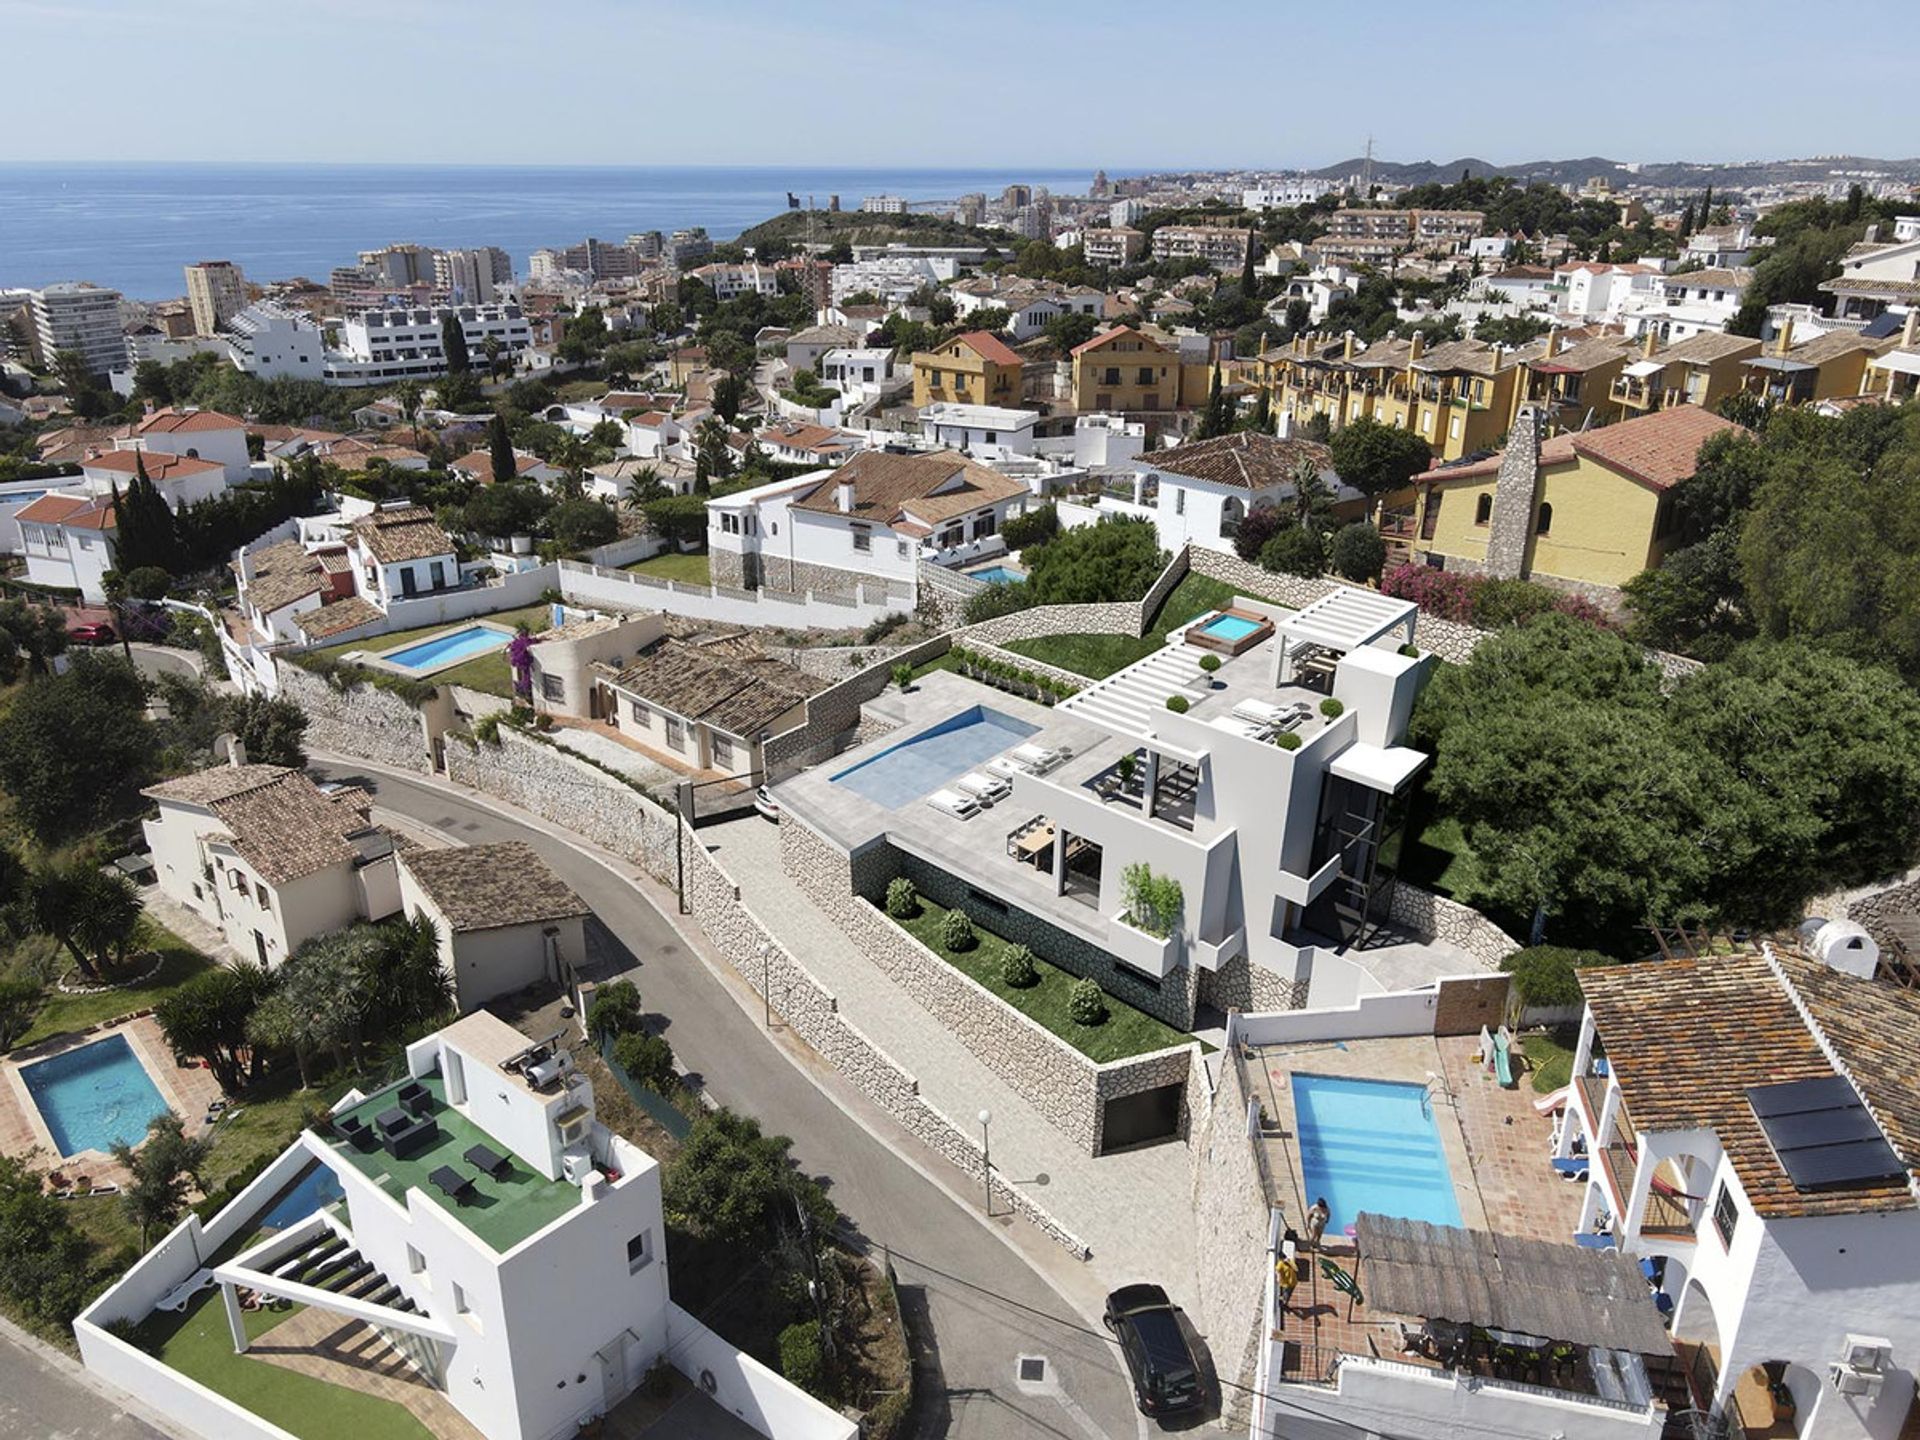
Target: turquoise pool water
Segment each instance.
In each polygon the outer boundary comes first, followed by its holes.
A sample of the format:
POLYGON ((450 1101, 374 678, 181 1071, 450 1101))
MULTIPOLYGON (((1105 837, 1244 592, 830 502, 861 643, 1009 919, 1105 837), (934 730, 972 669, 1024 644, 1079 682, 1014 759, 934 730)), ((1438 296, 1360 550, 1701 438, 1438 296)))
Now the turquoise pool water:
POLYGON ((1338 1235, 1363 1211, 1457 1227, 1463 1222, 1424 1085, 1295 1073, 1292 1080, 1305 1202, 1325 1196, 1331 1212, 1328 1233, 1338 1235))
POLYGON ((292 1227, 326 1205, 344 1197, 344 1191, 334 1171, 317 1161, 293 1184, 257 1222, 260 1227, 279 1230, 292 1227))
POLYGON ((408 669, 427 670, 504 647, 512 637, 502 631, 481 624, 442 634, 395 651, 385 652, 380 658, 408 669))
POLYGON ((1243 617, 1223 613, 1215 616, 1200 627, 1202 632, 1215 638, 1231 643, 1247 637, 1261 628, 1260 623, 1243 617))
POLYGON ((1038 728, 989 707, 975 706, 830 777, 830 781, 892 810, 924 797, 996 754, 1031 736, 1038 728))
POLYGON ((1008 584, 1020 582, 1027 578, 1023 572, 1004 565, 997 565, 992 567, 968 572, 972 577, 990 584, 1008 584))
POLYGON ((135 1144, 145 1138, 149 1121, 169 1109, 124 1035, 116 1035, 22 1068, 21 1075, 63 1158, 87 1150, 109 1151, 115 1143, 135 1144))

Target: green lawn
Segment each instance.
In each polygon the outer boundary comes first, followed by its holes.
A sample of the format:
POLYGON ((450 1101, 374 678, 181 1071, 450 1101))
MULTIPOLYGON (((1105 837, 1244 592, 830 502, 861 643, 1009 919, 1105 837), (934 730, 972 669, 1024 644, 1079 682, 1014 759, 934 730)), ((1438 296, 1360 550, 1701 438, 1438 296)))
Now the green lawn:
POLYGON ((922 897, 918 917, 895 922, 965 974, 1099 1063, 1167 1048, 1189 1041, 1193 1038, 1110 994, 1107 998, 1108 1016, 1099 1026, 1082 1026, 1068 1015, 1069 992, 1077 977, 1044 959, 1035 958, 1040 980, 1024 990, 1008 986, 1001 976, 1001 961, 1013 945, 974 923, 979 942, 970 952, 952 952, 945 948, 939 935, 947 910, 922 897))
MULTIPOLYGON (((164 954, 161 970, 150 980, 137 986, 89 995, 65 995, 49 987, 48 995, 31 1027, 17 1044, 25 1046, 138 1010, 148 1008, 182 983, 213 967, 213 962, 149 918, 141 946, 158 949, 164 954)), ((8 973, 35 963, 32 952, 55 946, 45 937, 31 937, 16 948, 8 973)), ((61 950, 53 961, 54 974, 65 972, 71 959, 61 950)))
POLYGON ((659 580, 675 581, 690 585, 706 586, 711 584, 709 555, 705 552, 683 553, 670 551, 621 567, 628 571, 659 580))
POLYGON ((1459 821, 1450 815, 1440 815, 1431 793, 1422 788, 1416 795, 1403 833, 1383 851, 1382 862, 1393 867, 1401 878, 1437 893, 1469 904, 1477 872, 1475 860, 1459 821))
POLYGON ((1229 605, 1237 593, 1232 585, 1197 573, 1188 573, 1167 596, 1146 635, 1138 637, 1106 633, 1079 633, 1012 641, 1002 648, 1095 679, 1104 678, 1151 654, 1165 645, 1168 632, 1205 614, 1229 605))
MULTIPOLYGON (((218 1286, 201 1293, 179 1313, 155 1311, 138 1329, 136 1342, 162 1362, 302 1440, 433 1440, 432 1433, 400 1404, 291 1371, 261 1359, 235 1354, 218 1286)), ((248 1336, 255 1338, 292 1317, 299 1307, 242 1312, 248 1336)))
POLYGON ((1528 1065, 1532 1087, 1537 1094, 1546 1095, 1567 1085, 1570 1079, 1574 1044, 1577 1037, 1570 1027, 1560 1031, 1530 1033, 1521 1038, 1528 1065))
MULTIPOLYGON (((308 653, 331 660, 351 651, 384 654, 448 630, 483 621, 513 629, 523 625, 533 634, 549 629, 551 610, 544 603, 473 617, 468 622, 454 621, 317 648, 308 653)), ((424 677, 433 683, 458 685, 503 697, 512 697, 512 674, 503 649, 475 657, 449 669, 424 677)))

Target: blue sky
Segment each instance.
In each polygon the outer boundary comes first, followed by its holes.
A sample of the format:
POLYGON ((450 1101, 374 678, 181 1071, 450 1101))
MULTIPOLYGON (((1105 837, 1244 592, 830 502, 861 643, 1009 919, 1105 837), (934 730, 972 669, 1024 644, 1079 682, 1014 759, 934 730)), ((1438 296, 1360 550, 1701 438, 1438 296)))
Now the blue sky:
POLYGON ((1370 0, 1364 4, 1202 0, 934 0, 665 0, 0 0, 13 156, 20 159, 985 166, 1318 166, 1358 154, 1371 131, 1378 156, 1394 159, 1739 159, 1920 149, 1905 66, 1920 35, 1917 0, 1855 0, 1840 40, 1824 19, 1840 12, 1779 0, 1616 0, 1605 7, 1482 0, 1370 0))

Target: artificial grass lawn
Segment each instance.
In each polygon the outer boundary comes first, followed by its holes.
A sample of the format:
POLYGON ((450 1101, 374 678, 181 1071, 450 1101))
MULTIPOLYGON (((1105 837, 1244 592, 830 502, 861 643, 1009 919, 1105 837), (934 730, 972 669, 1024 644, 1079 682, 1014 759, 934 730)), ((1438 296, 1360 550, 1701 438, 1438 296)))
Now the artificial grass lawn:
POLYGON ((708 552, 681 553, 670 551, 621 567, 625 570, 655 579, 673 581, 705 587, 711 584, 710 561, 708 552))
MULTIPOLYGON (((67 995, 50 987, 32 1026, 16 1045, 26 1046, 150 1006, 186 981, 214 967, 211 960, 150 919, 143 919, 143 934, 138 943, 141 948, 161 950, 163 957, 161 969, 152 979, 140 985, 88 995, 67 995)), ((51 947, 58 952, 53 962, 56 973, 63 973, 71 964, 69 955, 45 937, 30 937, 15 949, 15 959, 7 968, 11 974, 31 962, 30 949, 51 947)))
MULTIPOLYGON (((137 1328, 136 1343, 165 1364, 303 1440, 433 1440, 432 1433, 405 1408, 393 1402, 288 1370, 260 1359, 235 1354, 218 1286, 198 1294, 180 1313, 156 1311, 137 1328)), ((295 1315, 300 1307, 242 1312, 247 1335, 256 1338, 295 1315)))
POLYGON ((1146 635, 1137 637, 1103 633, 1080 633, 1012 641, 1002 648, 1095 679, 1104 678, 1164 647, 1168 632, 1231 603, 1238 591, 1233 586, 1202 574, 1188 573, 1167 596, 1146 635))
MULTIPOLYGON (((548 630, 552 613, 548 605, 544 603, 404 631, 400 631, 316 649, 308 653, 331 660, 351 651, 384 654, 446 631, 484 622, 515 629, 524 624, 531 634, 548 630)), ((450 684, 509 698, 513 695, 511 670, 503 648, 476 656, 458 665, 423 677, 434 684, 450 684)))
POLYGON ((1422 788, 1415 796, 1396 849, 1390 845, 1383 853, 1382 862, 1392 866, 1403 879, 1439 894, 1465 902, 1471 896, 1477 876, 1475 858, 1457 818, 1439 813, 1431 793, 1422 788))
POLYGON ((1022 990, 1007 985, 1001 974, 1002 958, 1015 946, 974 922, 979 944, 965 953, 949 951, 941 941, 941 929, 948 910, 922 897, 918 916, 895 922, 960 971, 1098 1063, 1177 1046, 1194 1038, 1113 996, 1106 995, 1107 1019, 1097 1026, 1083 1026, 1072 1019, 1067 1008, 1072 986, 1078 977, 1037 956, 1038 983, 1022 990))

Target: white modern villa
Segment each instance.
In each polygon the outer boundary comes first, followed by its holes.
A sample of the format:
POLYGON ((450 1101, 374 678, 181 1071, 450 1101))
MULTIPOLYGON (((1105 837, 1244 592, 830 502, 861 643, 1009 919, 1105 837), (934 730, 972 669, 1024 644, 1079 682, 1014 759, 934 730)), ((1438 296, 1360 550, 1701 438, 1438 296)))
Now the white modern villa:
POLYGON ((777 1440, 851 1440, 857 1428, 724 1342, 671 1300, 658 1164, 596 1121, 592 1089, 557 1036, 539 1043, 482 1011, 409 1046, 404 1077, 371 1093, 352 1092, 207 1225, 192 1215, 84 1312, 74 1326, 86 1365, 193 1433, 250 1440, 287 1440, 290 1431, 246 1405, 273 1390, 259 1381, 290 1354, 311 1355, 301 1374, 407 1407, 431 1434, 477 1434, 487 1440, 557 1440, 614 1409, 661 1363, 685 1373, 707 1414, 699 1433, 738 1434, 740 1423, 777 1440), (186 1325, 220 1323, 234 1356, 196 1379, 168 1363, 184 1312, 186 1325))

